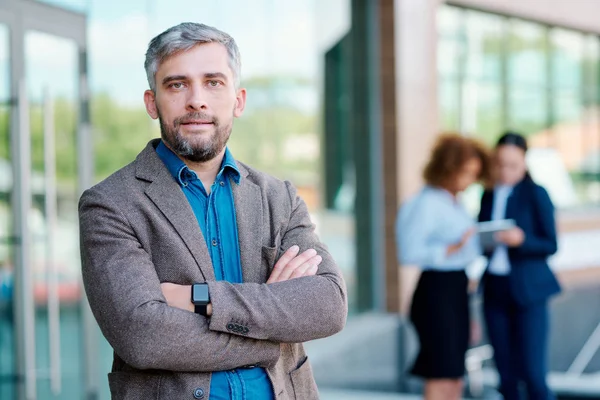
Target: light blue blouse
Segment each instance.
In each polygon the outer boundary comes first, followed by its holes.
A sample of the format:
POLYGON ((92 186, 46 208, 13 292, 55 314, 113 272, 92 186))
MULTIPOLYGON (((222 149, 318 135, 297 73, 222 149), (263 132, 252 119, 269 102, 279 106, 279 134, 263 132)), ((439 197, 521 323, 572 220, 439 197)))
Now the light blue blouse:
POLYGON ((412 265, 417 265, 424 269, 446 271, 463 270, 480 256, 481 252, 477 237, 475 233, 460 250, 450 255, 446 255, 448 246, 459 243, 464 233, 469 229, 475 226, 475 222, 462 205, 448 191, 430 186, 425 186, 419 193, 407 201, 401 208, 398 215, 396 227, 398 257, 401 264, 412 265))

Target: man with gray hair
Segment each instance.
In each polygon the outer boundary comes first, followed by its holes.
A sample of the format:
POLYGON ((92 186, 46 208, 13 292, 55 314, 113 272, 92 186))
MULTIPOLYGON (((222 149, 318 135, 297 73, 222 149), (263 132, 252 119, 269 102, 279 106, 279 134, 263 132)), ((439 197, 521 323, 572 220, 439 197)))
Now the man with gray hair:
POLYGON ((246 90, 240 87, 240 55, 234 39, 211 26, 187 22, 166 30, 151 41, 144 62, 150 88, 143 94, 148 115, 160 121, 161 139, 152 140, 133 162, 83 194, 80 203, 81 249, 85 289, 95 318, 114 351, 114 363, 108 380, 113 399, 318 399, 318 392, 302 342, 333 335, 344 327, 347 314, 346 288, 338 267, 316 235, 306 207, 291 184, 266 175, 234 159, 226 145, 231 134, 234 118, 242 116, 246 100, 246 90))

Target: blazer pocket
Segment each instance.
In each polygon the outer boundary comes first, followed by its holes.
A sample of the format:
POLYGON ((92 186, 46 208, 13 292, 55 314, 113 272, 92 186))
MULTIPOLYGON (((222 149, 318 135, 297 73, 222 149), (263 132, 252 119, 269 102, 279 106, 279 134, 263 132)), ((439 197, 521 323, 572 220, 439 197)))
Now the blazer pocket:
POLYGON ((277 256, 278 251, 278 247, 274 247, 262 246, 262 257, 263 261, 268 267, 269 271, 272 270, 275 264, 277 256))
POLYGON ((161 376, 156 374, 122 371, 108 373, 109 386, 112 400, 124 400, 153 399, 159 398, 158 393, 160 385, 161 376))
POLYGON ((318 391, 310 364, 307 356, 301 362, 297 369, 293 370, 290 374, 294 395, 296 400, 311 400, 319 398, 318 391))

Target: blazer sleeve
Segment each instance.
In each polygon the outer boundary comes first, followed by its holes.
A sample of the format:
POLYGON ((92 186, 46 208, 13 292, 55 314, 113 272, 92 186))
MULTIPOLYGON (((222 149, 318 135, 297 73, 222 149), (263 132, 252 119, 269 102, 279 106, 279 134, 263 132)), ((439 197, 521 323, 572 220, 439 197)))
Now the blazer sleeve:
POLYGON ((228 324, 236 323, 246 327, 236 334, 258 339, 290 343, 304 342, 332 335, 342 330, 345 325, 348 310, 346 288, 342 275, 334 260, 316 234, 304 201, 296 193, 296 189, 286 181, 291 207, 289 223, 282 238, 281 248, 285 249, 297 244, 302 252, 313 247, 323 259, 315 276, 292 279, 287 281, 269 284, 248 283, 234 284, 224 281, 208 282, 213 312, 210 322, 210 329, 217 332, 230 332, 227 328, 228 324))
POLYGON ((557 252, 557 237, 554 210, 554 207, 546 190, 540 186, 535 186, 533 193, 534 210, 535 216, 536 230, 533 232, 525 232, 525 238, 521 246, 512 249, 515 255, 526 256, 549 256, 557 252))
POLYGON ((280 357, 280 344, 235 336, 210 330, 206 318, 195 314, 168 306, 160 287, 160 283, 150 255, 141 245, 125 214, 114 205, 109 196, 98 190, 90 189, 83 194, 79 206, 83 282, 92 311, 103 333, 117 354, 128 364, 138 369, 156 369, 176 371, 207 372, 232 369, 247 365, 273 366, 280 357))

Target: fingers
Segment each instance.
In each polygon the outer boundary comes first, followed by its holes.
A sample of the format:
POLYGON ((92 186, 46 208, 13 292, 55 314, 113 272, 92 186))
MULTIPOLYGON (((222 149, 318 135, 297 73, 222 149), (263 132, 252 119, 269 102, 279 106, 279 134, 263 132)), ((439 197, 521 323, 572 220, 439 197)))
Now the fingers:
POLYGON ((473 227, 469 229, 463 234, 462 241, 463 243, 469 240, 470 237, 476 232, 476 228, 474 227, 473 227))
POLYGON ((296 269, 306 263, 318 254, 315 249, 308 249, 296 257, 287 264, 282 270, 279 276, 277 281, 284 281, 289 279, 296 269))
POLYGON ((317 273, 319 264, 322 262, 322 257, 317 254, 316 250, 312 249, 309 249, 300 254, 298 246, 293 246, 288 249, 275 265, 273 270, 267 282, 268 283, 280 282, 296 278, 315 275, 317 273))
POLYGON ((282 271, 290 261, 291 261, 298 255, 299 251, 299 246, 295 245, 289 248, 281 257, 277 262, 274 267, 272 272, 267 282, 267 283, 277 282, 282 271))
POLYGON ((322 256, 316 255, 306 262, 295 269, 290 277, 290 279, 300 278, 306 276, 311 276, 315 274, 318 268, 318 266, 322 261, 322 256))

